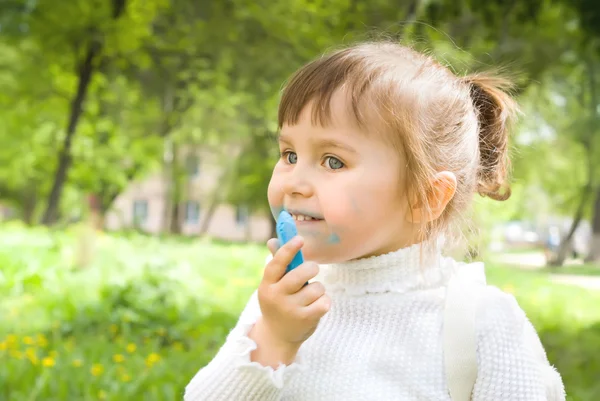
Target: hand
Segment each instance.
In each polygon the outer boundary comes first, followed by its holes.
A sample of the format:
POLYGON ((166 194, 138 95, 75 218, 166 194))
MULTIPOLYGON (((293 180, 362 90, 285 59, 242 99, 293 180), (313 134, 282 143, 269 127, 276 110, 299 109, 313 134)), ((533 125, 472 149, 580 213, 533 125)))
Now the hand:
POLYGON ((258 360, 265 365, 276 365, 283 360, 293 360, 300 345, 314 333, 320 320, 329 310, 331 303, 330 298, 326 295, 324 286, 318 282, 311 283, 305 286, 306 282, 315 277, 319 271, 319 265, 314 262, 306 262, 285 275, 286 267, 303 245, 303 239, 297 236, 279 249, 277 239, 271 239, 267 244, 274 258, 266 265, 258 291, 258 298, 262 315, 248 335, 257 343, 259 348, 252 356, 252 360, 258 360))

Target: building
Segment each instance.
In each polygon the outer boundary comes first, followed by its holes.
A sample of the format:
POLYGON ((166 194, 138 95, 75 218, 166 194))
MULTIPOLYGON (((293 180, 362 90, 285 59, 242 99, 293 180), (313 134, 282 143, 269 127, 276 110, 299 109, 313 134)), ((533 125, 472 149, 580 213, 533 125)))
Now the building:
MULTIPOLYGON (((205 234, 216 238, 233 241, 251 241, 262 242, 270 238, 272 217, 263 215, 249 215, 246 208, 222 204, 217 206, 211 214, 209 196, 218 185, 221 169, 203 161, 200 155, 189 153, 184 157, 187 174, 185 191, 188 195, 181 209, 181 230, 184 235, 198 235, 208 219, 210 219, 205 234)), ((159 233, 169 226, 168 200, 169 180, 164 174, 158 173, 132 184, 115 200, 111 211, 106 215, 105 226, 107 230, 117 230, 136 226, 149 233, 159 233)))

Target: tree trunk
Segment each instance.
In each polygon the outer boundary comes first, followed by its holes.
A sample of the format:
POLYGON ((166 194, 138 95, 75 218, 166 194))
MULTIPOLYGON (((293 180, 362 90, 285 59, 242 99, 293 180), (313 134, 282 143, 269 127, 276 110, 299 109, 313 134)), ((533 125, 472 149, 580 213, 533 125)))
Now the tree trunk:
POLYGON ((583 191, 580 201, 569 230, 566 236, 561 241, 556 258, 549 263, 552 266, 562 266, 572 246, 572 241, 574 234, 578 227, 583 217, 585 207, 592 192, 591 183, 588 182, 583 191))
POLYGON ((250 208, 248 208, 246 212, 247 212, 246 220, 244 230, 245 228, 244 236, 245 234, 245 241, 249 243, 252 239, 252 229, 251 220, 252 212, 250 208))
POLYGON ((182 177, 179 159, 179 147, 173 142, 171 163, 170 164, 170 171, 171 175, 170 180, 171 189, 170 194, 170 221, 169 232, 173 234, 180 234, 182 231, 182 221, 183 217, 182 210, 182 177))
POLYGON ((172 184, 170 179, 171 175, 170 171, 172 155, 172 144, 170 139, 166 138, 164 142, 162 174, 163 186, 163 204, 161 228, 161 232, 165 233, 169 233, 171 214, 170 216, 171 204, 171 188, 172 184))
MULTIPOLYGON (((600 185, 597 186, 596 193, 596 198, 594 204, 592 222, 592 232, 589 247, 589 252, 585 260, 587 262, 591 262, 593 261, 600 262, 600 185)), ((598 114, 598 107, 599 101, 596 89, 596 70, 594 60, 590 55, 587 62, 589 80, 590 82, 590 109, 592 126, 590 130, 590 135, 598 131, 600 127, 600 118, 598 114)), ((590 172, 597 171, 590 163, 590 172)), ((592 140, 590 139, 588 148, 591 148, 592 140)), ((587 150, 591 153, 595 150, 587 150)))
POLYGON ((199 235, 205 235, 208 231, 209 226, 212 219, 215 213, 223 198, 223 194, 224 188, 227 188, 227 184, 225 182, 228 178, 231 172, 235 167, 237 163, 233 162, 227 165, 218 178, 216 182, 220 184, 213 191, 209 206, 209 207, 203 220, 199 231, 199 235))
POLYGON ((96 41, 92 41, 89 45, 86 56, 79 71, 78 84, 77 91, 73 99, 71 104, 69 121, 63 145, 59 153, 57 171, 56 169, 53 185, 49 196, 46 210, 42 219, 42 223, 46 225, 50 225, 55 223, 57 218, 57 211, 69 168, 70 168, 72 160, 71 150, 72 142, 82 111, 83 105, 94 69, 94 61, 101 49, 101 45, 96 41))
POLYGON ((32 191, 26 191, 23 201, 22 205, 23 215, 23 220, 25 224, 30 225, 34 224, 35 211, 37 204, 37 197, 36 193, 33 189, 32 191))
MULTIPOLYGON (((120 189, 107 183, 103 183, 101 191, 96 195, 100 200, 98 210, 99 229, 101 230, 104 229, 107 215, 111 208, 114 202, 120 193, 120 189)), ((131 180, 127 180, 128 183, 131 180)))
POLYGON ((215 212, 220 204, 220 193, 216 190, 212 198, 207 211, 203 220, 202 219, 202 224, 199 231, 199 235, 205 235, 207 232, 215 212))
POLYGON ((419 9, 420 0, 412 0, 408 7, 406 16, 405 21, 406 23, 410 23, 414 22, 417 18, 417 16, 419 9))
MULTIPOLYGON (((72 163, 72 157, 71 152, 72 142, 83 110, 83 106, 94 71, 96 67, 95 62, 102 49, 102 43, 97 39, 92 39, 89 43, 86 54, 79 68, 78 77, 78 85, 76 93, 71 103, 69 120, 65 138, 61 149, 59 153, 58 162, 51 191, 47 202, 47 206, 42 219, 42 224, 47 225, 51 225, 55 223, 58 216, 57 212, 69 169, 72 163)), ((126 0, 113 0, 113 19, 118 19, 122 14, 125 8, 125 4, 126 0)))
POLYGON ((170 230, 169 230, 171 234, 181 234, 182 230, 182 218, 183 220, 182 211, 182 204, 179 202, 173 202, 171 206, 170 230))
MULTIPOLYGON (((100 192, 95 196, 98 196, 100 200, 100 204, 99 209, 102 216, 105 217, 107 213, 108 213, 117 197, 119 196, 124 188, 120 186, 111 183, 106 181, 102 182, 100 192)), ((138 174, 142 167, 138 162, 132 166, 126 173, 126 181, 128 185, 138 174)))
POLYGON ((589 252, 585 260, 587 262, 600 262, 600 184, 596 190, 596 198, 594 204, 592 224, 592 230, 589 247, 589 252))

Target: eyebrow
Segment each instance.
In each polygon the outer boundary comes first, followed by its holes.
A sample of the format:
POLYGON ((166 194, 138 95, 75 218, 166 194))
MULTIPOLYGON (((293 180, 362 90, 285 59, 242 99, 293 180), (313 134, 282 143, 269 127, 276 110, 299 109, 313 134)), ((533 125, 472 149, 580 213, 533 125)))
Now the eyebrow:
MULTIPOLYGON (((317 147, 328 148, 334 148, 343 150, 354 154, 358 153, 354 148, 350 146, 331 139, 320 139, 313 141, 313 145, 317 147)), ((286 137, 282 135, 278 135, 278 141, 285 144, 292 145, 291 141, 286 137)))

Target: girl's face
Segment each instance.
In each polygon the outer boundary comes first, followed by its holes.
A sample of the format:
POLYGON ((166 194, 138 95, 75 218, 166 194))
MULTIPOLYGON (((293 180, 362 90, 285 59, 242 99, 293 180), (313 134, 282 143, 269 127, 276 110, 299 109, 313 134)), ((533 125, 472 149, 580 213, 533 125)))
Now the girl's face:
POLYGON ((268 191, 268 198, 274 217, 283 209, 295 216, 299 233, 306 240, 302 251, 305 258, 320 263, 333 263, 391 252, 414 243, 415 227, 410 221, 407 199, 402 189, 404 185, 405 164, 396 150, 375 133, 361 132, 346 112, 347 104, 343 92, 337 91, 331 99, 331 124, 326 128, 312 124, 310 103, 302 112, 297 125, 283 125, 279 141, 281 157, 274 168, 268 191))

